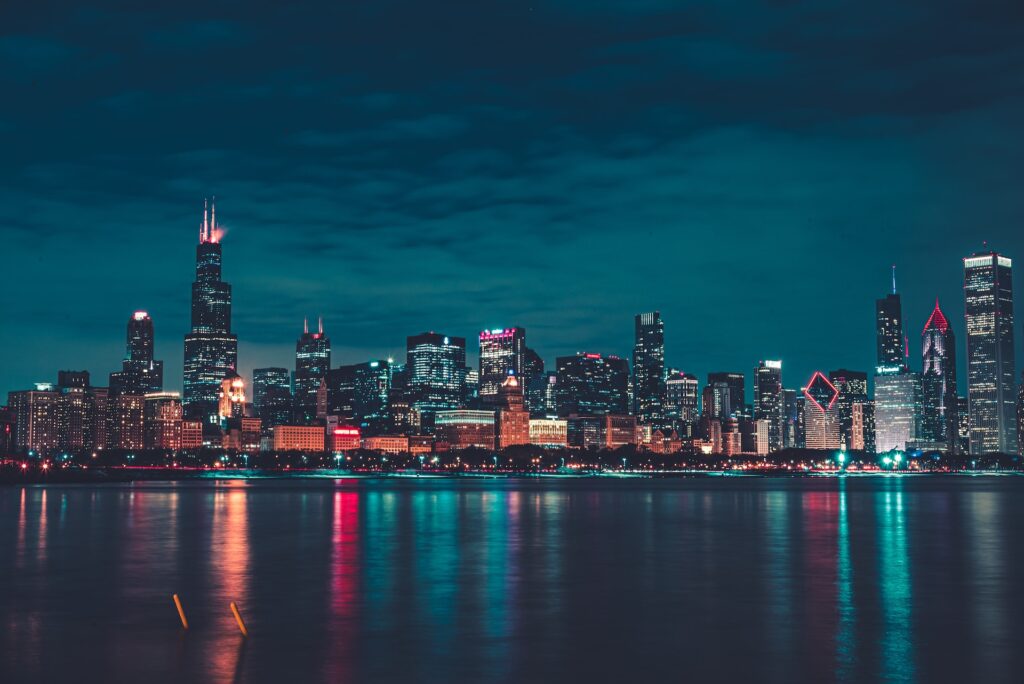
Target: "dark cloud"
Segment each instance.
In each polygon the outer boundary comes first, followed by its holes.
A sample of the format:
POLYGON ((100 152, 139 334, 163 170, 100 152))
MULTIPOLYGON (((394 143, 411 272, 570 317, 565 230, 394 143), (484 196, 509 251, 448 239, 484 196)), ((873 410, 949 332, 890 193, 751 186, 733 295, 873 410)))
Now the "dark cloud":
POLYGON ((339 362, 402 353, 405 335, 431 328, 470 337, 481 328, 520 323, 546 358, 583 349, 629 355, 632 313, 658 307, 667 321, 669 363, 700 373, 717 368, 751 368, 760 357, 784 358, 788 385, 797 386, 818 366, 871 367, 873 299, 885 290, 889 264, 897 261, 909 331, 923 323, 937 294, 952 321, 962 309, 959 258, 986 240, 1012 256, 1021 256, 1019 179, 1024 171, 1020 126, 1024 112, 1024 12, 1018 2, 906 2, 572 2, 538 6, 517 2, 246 3, 129 4, 112 1, 85 6, 11 5, 0 16, 0 137, 0 224, 7 265, 0 334, 2 390, 50 378, 58 367, 87 367, 101 375, 118 366, 128 314, 142 307, 153 314, 172 385, 178 382, 201 197, 217 194, 244 368, 289 364, 302 317, 324 314, 339 362))

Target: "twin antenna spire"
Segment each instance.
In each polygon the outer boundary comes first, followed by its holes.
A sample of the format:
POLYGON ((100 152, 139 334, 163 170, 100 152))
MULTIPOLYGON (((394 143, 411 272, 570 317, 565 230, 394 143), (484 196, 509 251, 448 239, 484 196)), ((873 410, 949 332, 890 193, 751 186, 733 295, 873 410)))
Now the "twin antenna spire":
POLYGON ((215 195, 211 201, 204 199, 203 220, 201 224, 200 233, 200 243, 218 242, 220 238, 220 232, 217 225, 215 215, 215 195))
MULTIPOLYGON (((323 320, 322 316, 318 316, 318 330, 320 335, 322 335, 324 331, 323 328, 323 320)), ((309 334, 308 317, 304 317, 304 322, 303 326, 304 330, 303 329, 304 334, 309 334)))

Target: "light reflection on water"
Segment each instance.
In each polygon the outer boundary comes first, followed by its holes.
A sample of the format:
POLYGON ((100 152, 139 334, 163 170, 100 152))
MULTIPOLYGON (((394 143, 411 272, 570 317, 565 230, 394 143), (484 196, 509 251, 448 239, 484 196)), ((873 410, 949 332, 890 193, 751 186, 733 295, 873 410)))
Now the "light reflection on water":
POLYGON ((0 490, 0 671, 4 682, 96 678, 108 681, 574 681, 578 680, 805 681, 1014 681, 1024 663, 1014 637, 1023 630, 1024 480, 1016 478, 916 478, 742 479, 683 480, 478 481, 296 480, 9 488, 0 490), (192 628, 183 634, 169 596, 181 594, 192 628), (227 607, 236 601, 252 634, 243 640, 227 607))

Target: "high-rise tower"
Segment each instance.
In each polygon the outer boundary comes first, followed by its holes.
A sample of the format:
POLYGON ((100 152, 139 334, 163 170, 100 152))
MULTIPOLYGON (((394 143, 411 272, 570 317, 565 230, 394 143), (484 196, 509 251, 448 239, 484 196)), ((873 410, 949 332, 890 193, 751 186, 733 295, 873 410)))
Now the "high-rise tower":
POLYGON ((958 448, 958 419, 955 340, 953 330, 936 300, 935 308, 926 323, 922 333, 922 436, 927 440, 946 443, 949 449, 955 452, 958 448))
POLYGON ((877 366, 906 366, 906 353, 902 322, 901 302, 900 295, 896 292, 895 265, 893 268, 892 292, 885 297, 876 301, 877 366))
POLYGON ((522 326, 481 331, 479 335, 479 395, 483 403, 490 405, 498 404, 499 389, 507 378, 510 370, 518 378, 525 376, 526 330, 522 326))
POLYGON ((983 252, 964 258, 964 282, 967 336, 968 368, 968 391, 970 418, 969 450, 972 455, 993 452, 1017 453, 1017 438, 1015 424, 1015 364, 1012 271, 1012 260, 994 252, 983 252))
POLYGON ((324 334, 322 317, 318 323, 318 332, 309 332, 308 321, 304 321, 304 331, 296 343, 295 377, 294 388, 295 420, 301 424, 310 424, 317 416, 317 396, 322 382, 327 375, 330 367, 331 352, 330 339, 324 334))
POLYGON ((665 388, 664 365, 664 326, 659 311, 636 314, 635 319, 635 340, 633 354, 633 411, 639 422, 661 425, 664 420, 664 402, 665 388))
POLYGON ((204 202, 204 211, 196 253, 196 278, 192 286, 191 309, 191 332, 185 336, 184 349, 183 412, 188 419, 197 419, 209 424, 219 424, 218 404, 222 380, 230 374, 235 373, 237 364, 237 336, 231 333, 231 286, 222 280, 222 251, 221 240, 223 232, 216 222, 214 205, 207 207, 204 202))
POLYGON ((445 335, 433 332, 427 332, 407 337, 406 382, 411 406, 422 414, 427 414, 427 424, 432 420, 432 415, 436 410, 457 409, 464 405, 466 378, 465 356, 466 348, 465 338, 445 335))
POLYGON ((754 383, 754 419, 767 421, 768 429, 767 442, 768 452, 779 451, 783 445, 783 389, 781 379, 781 372, 782 364, 780 360, 761 360, 755 370, 754 383))
POLYGON ((163 379, 163 362, 154 359, 154 328, 152 318, 144 311, 136 311, 128 321, 126 355, 122 363, 122 370, 110 374, 110 395, 117 396, 124 394, 138 395, 162 391, 163 379))

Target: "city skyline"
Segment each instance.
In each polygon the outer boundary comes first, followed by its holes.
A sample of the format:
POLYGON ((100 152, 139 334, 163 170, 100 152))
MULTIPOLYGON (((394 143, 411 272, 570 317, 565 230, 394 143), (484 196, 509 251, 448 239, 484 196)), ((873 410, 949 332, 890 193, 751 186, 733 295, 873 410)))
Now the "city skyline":
MULTIPOLYGON (((676 363, 672 351, 674 345, 672 331, 673 321, 669 320, 665 336, 665 368, 674 368, 701 378, 712 372, 739 372, 748 377, 748 382, 753 382, 758 364, 766 358, 777 358, 784 362, 783 383, 787 387, 801 389, 800 381, 796 384, 792 382, 793 369, 808 366, 811 370, 804 374, 808 379, 814 372, 826 367, 849 367, 855 364, 843 364, 828 358, 822 358, 816 362, 792 358, 786 364, 787 354, 774 355, 762 354, 750 364, 727 363, 720 366, 712 366, 709 361, 699 362, 689 365, 676 363)), ((253 370, 260 368, 280 366, 293 367, 296 338, 302 337, 293 333, 290 339, 280 344, 266 345, 252 345, 239 335, 235 335, 239 349, 238 355, 237 372, 249 381, 253 376, 253 370), (261 361, 246 362, 244 351, 255 346, 262 351, 261 361)), ((168 358, 163 376, 163 390, 182 392, 183 386, 181 380, 184 367, 175 361, 182 358, 180 351, 169 353, 162 351, 173 345, 173 341, 162 337, 160 322, 151 314, 149 309, 142 308, 127 314, 134 318, 144 314, 150 327, 150 335, 156 339, 150 343, 154 350, 149 353, 168 358), (153 326, 157 329, 157 333, 152 332, 153 326)), ((367 356, 357 357, 361 350, 351 347, 338 347, 336 341, 330 348, 333 367, 364 362, 369 358, 386 358, 405 359, 405 345, 396 348, 392 346, 382 352, 371 350, 367 356)), ((217 259, 220 259, 221 238, 227 235, 227 229, 208 215, 209 207, 204 205, 200 234, 199 248, 200 252, 206 247, 214 247, 217 251, 217 259), (212 240, 213 231, 217 231, 217 240, 212 240)), ((904 280, 896 280, 899 270, 895 265, 889 265, 889 278, 893 279, 884 283, 887 287, 895 287, 897 291, 882 292, 876 300, 875 326, 879 325, 877 306, 892 295, 897 293, 896 306, 900 308, 900 300, 906 300, 903 288, 904 280)), ((557 356, 570 356, 580 353, 598 353, 608 356, 617 356, 628 360, 634 353, 635 340, 630 336, 631 341, 625 350, 576 347, 574 351, 557 356)), ((470 343, 466 343, 466 362, 469 367, 476 368, 479 362, 477 335, 487 333, 488 328, 481 328, 465 336, 470 343)), ((905 303, 902 307, 902 332, 907 343, 912 334, 916 337, 912 315, 905 303)), ((8 375, 0 379, 0 388, 5 384, 11 385, 7 391, 29 387, 38 382, 51 382, 50 374, 18 385, 8 375)), ((964 317, 951 316, 950 328, 954 330, 959 326, 963 331, 956 335, 962 345, 966 337, 964 317)), ((957 375, 966 379, 966 354, 964 349, 954 356, 957 360, 957 375)), ((329 328, 329 322, 325 323, 323 315, 317 315, 316 325, 320 326, 320 333, 328 338, 338 334, 329 328)), ((98 377, 106 377, 107 373, 102 368, 98 370, 80 364, 71 363, 60 366, 63 368, 76 369, 80 366, 98 377)), ((232 287, 229 283, 227 287, 227 325, 230 330, 232 313, 232 287)), ((921 359, 911 350, 909 358, 909 368, 920 372, 921 359)), ((228 256, 225 268, 225 281, 232 283, 232 257, 228 256)), ((542 351, 540 355, 548 369, 554 369, 557 357, 552 358, 542 351)), ((935 298, 921 325, 922 331, 931 320, 934 307, 939 303, 935 298)), ((550 346, 543 339, 537 342, 538 335, 534 333, 531 337, 531 344, 542 350, 550 346)), ((877 360, 874 364, 860 366, 866 370, 873 383, 874 368, 878 365, 877 360)), ((301 323, 305 334, 309 335, 309 315, 303 315, 301 323)), ((641 314, 632 314, 625 317, 624 328, 628 331, 630 318, 635 318, 641 314)), ((446 331, 443 325, 432 328, 425 328, 422 332, 446 331)), ((40 357, 48 364, 47 371, 52 370, 52 362, 48 361, 45 351, 40 357)), ((963 284, 961 280, 958 288, 961 298, 960 303, 963 307, 963 284)), ((948 304, 941 304, 948 312, 954 308, 948 304)), ((714 352, 710 349, 706 358, 714 357, 714 352)), ((959 259, 961 278, 963 256, 959 259)), ((869 342, 875 344, 877 349, 878 338, 869 342)), ((850 332, 855 335, 864 335, 863 331, 856 333, 850 332)), ((751 320, 751 324, 758 325, 758 321, 751 320)), ((202 264, 197 262, 197 268, 202 269, 202 264)), ((664 315, 659 320, 664 326, 664 315)), ((918 287, 912 289, 919 291, 925 288, 918 287)), ((528 314, 524 313, 523 318, 528 320, 528 314)), ((870 328, 867 337, 872 337, 870 328)), ((847 323, 853 319, 846 317, 847 323)), ((963 387, 960 394, 966 393, 963 387)), ((201 254, 192 258, 201 258, 201 254)), ((632 374, 632 362, 629 368, 632 374)), ((697 359, 703 358, 698 354, 697 359)), ((218 270, 216 277, 220 277, 218 270)), ((122 360, 116 361, 123 364, 122 360)))
POLYGON ((957 392, 955 335, 937 299, 921 334, 921 371, 914 369, 894 264, 890 291, 875 301, 876 360, 873 399, 868 400, 869 373, 844 369, 814 372, 807 384, 786 388, 781 359, 760 359, 748 394, 746 370, 709 372, 701 394, 699 421, 679 419, 696 406, 697 378, 665 363, 664 322, 658 310, 635 314, 632 365, 619 355, 583 352, 557 357, 553 372, 527 343, 527 329, 518 326, 480 331, 478 369, 467 364, 467 338, 435 330, 407 336, 405 362, 381 359, 331 367, 331 341, 321 316, 312 331, 306 318, 296 344, 294 372, 278 366, 253 370, 252 383, 238 375, 237 336, 232 333, 232 285, 223 275, 224 230, 216 219, 216 202, 204 200, 191 289, 191 331, 184 336, 183 393, 174 401, 163 385, 163 361, 155 359, 154 322, 146 311, 135 311, 128 320, 123 370, 111 373, 108 387, 91 383, 89 370, 59 370, 57 383, 10 393, 6 423, 23 451, 114 447, 123 451, 170 443, 172 449, 193 448, 198 430, 203 444, 244 451, 336 448, 333 435, 349 435, 357 443, 365 426, 368 437, 427 436, 456 446, 529 443, 529 419, 564 418, 569 446, 644 444, 654 449, 705 448, 716 455, 769 454, 793 447, 827 451, 847 448, 880 452, 937 449, 954 454, 1016 453, 1024 406, 1018 403, 1011 258, 994 252, 976 252, 963 258, 968 361, 968 426, 959 417, 967 414, 957 392), (286 424, 279 423, 278 387, 292 398, 286 424))

